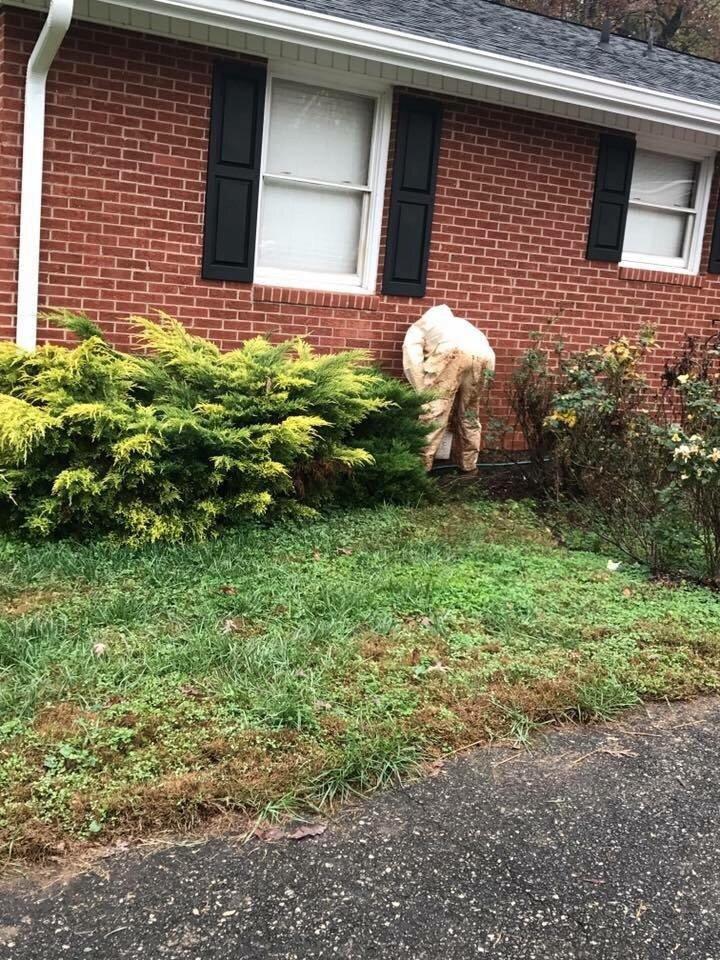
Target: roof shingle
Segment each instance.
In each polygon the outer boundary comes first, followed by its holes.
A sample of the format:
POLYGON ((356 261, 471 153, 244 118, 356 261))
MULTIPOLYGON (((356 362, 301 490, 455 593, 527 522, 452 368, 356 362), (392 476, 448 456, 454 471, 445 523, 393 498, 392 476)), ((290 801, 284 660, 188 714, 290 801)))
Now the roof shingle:
POLYGON ((284 5, 463 46, 644 88, 720 105, 720 64, 673 51, 656 48, 652 57, 647 56, 644 42, 613 35, 609 46, 600 47, 598 30, 504 6, 491 0, 278 0, 284 5))

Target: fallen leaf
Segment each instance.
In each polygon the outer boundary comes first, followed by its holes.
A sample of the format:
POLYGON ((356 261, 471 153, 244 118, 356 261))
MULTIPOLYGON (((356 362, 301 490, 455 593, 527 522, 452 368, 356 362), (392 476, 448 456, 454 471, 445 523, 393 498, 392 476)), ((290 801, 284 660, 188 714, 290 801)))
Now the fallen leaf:
POLYGON ((436 663, 427 668, 427 673, 447 673, 449 669, 440 662, 436 662, 436 663))
POLYGON ((233 586, 229 585, 225 585, 220 587, 220 592, 227 595, 235 595, 238 589, 233 586))
POLYGON ((337 548, 337 552, 339 555, 350 556, 353 554, 353 549, 345 547, 337 548))
POLYGON ((324 834, 327 828, 326 824, 316 823, 318 824, 302 824, 292 829, 285 828, 278 826, 269 827, 259 830, 256 835, 260 839, 270 842, 286 839, 293 840, 299 840, 324 834))
POLYGON ((285 830, 280 827, 270 827, 257 831, 256 835, 260 839, 270 842, 278 841, 285 837, 285 830))
POLYGON ((321 554, 319 550, 315 549, 312 554, 312 559, 317 561, 321 559, 321 554))
POLYGON ((625 587, 622 592, 623 597, 628 598, 632 596, 632 589, 625 587))
POLYGON ((299 840, 324 834, 327 828, 327 824, 304 824, 287 833, 287 838, 294 840, 299 840))

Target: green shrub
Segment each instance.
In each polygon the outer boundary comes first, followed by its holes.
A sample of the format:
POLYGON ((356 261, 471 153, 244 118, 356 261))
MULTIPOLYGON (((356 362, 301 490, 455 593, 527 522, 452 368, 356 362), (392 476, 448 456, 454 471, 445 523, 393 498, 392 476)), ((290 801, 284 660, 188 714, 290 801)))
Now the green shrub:
POLYGON ((611 341, 602 348, 593 348, 563 359, 561 388, 552 401, 552 409, 546 420, 546 429, 553 435, 560 490, 566 502, 571 501, 573 517, 595 531, 608 546, 630 558, 644 562, 657 571, 670 569, 677 558, 673 549, 676 519, 666 510, 665 491, 669 482, 667 453, 659 441, 646 380, 641 371, 643 362, 654 343, 652 331, 644 329, 635 343, 624 337, 611 341))
POLYGON ((709 339, 699 351, 696 344, 674 363, 666 365, 664 393, 652 391, 643 372, 645 359, 654 345, 653 331, 643 330, 635 343, 624 337, 565 359, 562 365, 562 389, 555 395, 545 428, 553 435, 563 501, 571 504, 572 517, 600 536, 601 540, 625 556, 648 564, 654 571, 720 582, 720 379, 716 370, 719 353, 709 339))
POLYGON ((75 348, 47 345, 30 354, 5 343, 0 350, 0 497, 3 503, 2 520, 10 529, 38 536, 110 533, 134 543, 202 538, 242 519, 307 513, 341 490, 350 491, 356 475, 369 470, 367 480, 357 482, 365 501, 384 498, 386 486, 399 498, 414 498, 427 481, 409 462, 419 457, 423 437, 414 423, 403 422, 417 414, 417 401, 408 387, 394 386, 369 366, 363 351, 318 355, 302 339, 274 345, 259 337, 228 353, 188 332, 176 321, 163 315, 158 322, 134 317, 146 355, 126 354, 113 349, 87 319, 64 312, 48 318, 73 330, 82 339, 75 348), (379 434, 372 452, 359 438, 361 427, 370 417, 379 434))
POLYGON ((683 504, 690 519, 694 536, 701 545, 706 577, 720 583, 720 334, 715 333, 701 343, 689 337, 685 349, 674 365, 665 365, 665 401, 674 417, 658 435, 671 459, 669 470, 672 478, 666 492, 667 505, 683 504))
POLYGON ((339 476, 334 492, 336 500, 343 505, 368 504, 380 501, 399 504, 413 502, 431 493, 433 486, 426 472, 421 455, 430 425, 420 422, 419 415, 427 396, 418 393, 396 378, 379 374, 370 394, 380 405, 358 424, 353 437, 373 458, 373 462, 359 471, 347 471, 339 476))
POLYGON ((555 433, 548 428, 547 421, 552 411, 554 399, 562 384, 562 360, 564 345, 557 339, 550 343, 548 339, 549 329, 531 335, 532 346, 522 353, 510 379, 509 402, 515 417, 515 427, 521 432, 530 462, 530 473, 533 483, 540 488, 546 484, 550 472, 547 466, 555 441, 555 433))

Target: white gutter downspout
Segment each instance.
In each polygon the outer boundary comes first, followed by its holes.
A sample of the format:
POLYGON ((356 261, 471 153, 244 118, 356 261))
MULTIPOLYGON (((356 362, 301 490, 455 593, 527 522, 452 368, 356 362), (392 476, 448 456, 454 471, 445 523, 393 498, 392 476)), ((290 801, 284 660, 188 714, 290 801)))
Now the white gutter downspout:
POLYGON ((17 298, 16 342, 20 347, 30 350, 36 347, 37 333, 40 239, 45 121, 45 100, 47 75, 72 19, 74 0, 50 0, 47 18, 29 59, 26 74, 24 112, 17 298))

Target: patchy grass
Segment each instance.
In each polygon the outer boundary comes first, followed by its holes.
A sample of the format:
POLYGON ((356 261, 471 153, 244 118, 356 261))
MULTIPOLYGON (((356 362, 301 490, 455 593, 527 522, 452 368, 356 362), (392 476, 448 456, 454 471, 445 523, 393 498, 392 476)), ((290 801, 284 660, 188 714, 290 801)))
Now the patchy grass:
POLYGON ((82 844, 164 829, 186 829, 212 814, 230 810, 273 819, 335 801, 350 791, 371 790, 422 763, 477 741, 503 736, 525 741, 538 726, 566 717, 587 720, 608 717, 646 697, 683 697, 720 688, 720 596, 700 588, 656 584, 639 568, 607 573, 607 557, 559 548, 527 505, 456 502, 410 510, 395 508, 349 513, 303 527, 250 528, 208 545, 135 551, 110 544, 34 546, 0 541, 0 839, 8 856, 40 859, 82 844))

